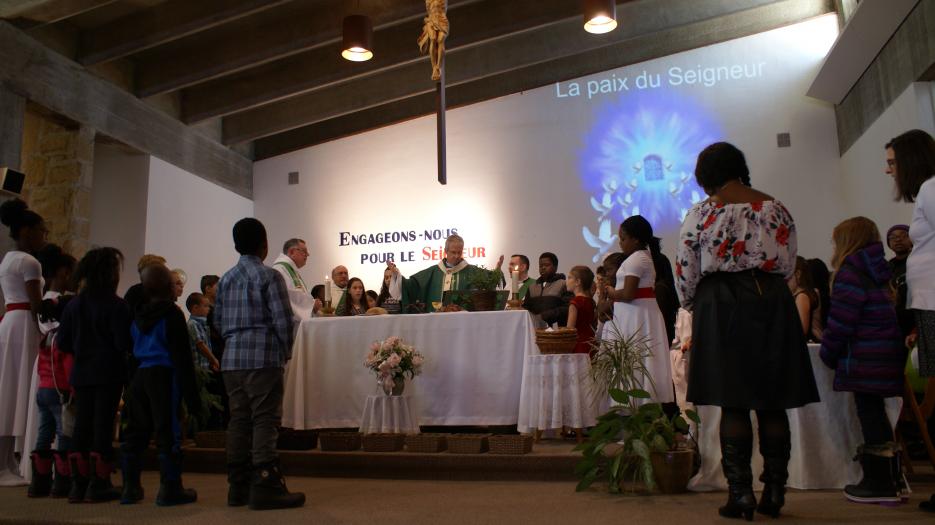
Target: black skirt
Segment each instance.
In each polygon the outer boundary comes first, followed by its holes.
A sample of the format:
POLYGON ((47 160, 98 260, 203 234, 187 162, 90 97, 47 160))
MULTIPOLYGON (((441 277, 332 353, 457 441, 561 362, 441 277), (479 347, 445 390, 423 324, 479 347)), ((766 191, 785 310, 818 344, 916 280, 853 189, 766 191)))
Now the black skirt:
POLYGON ((748 409, 789 409, 820 401, 806 342, 793 298, 782 275, 750 270, 742 272, 710 274, 701 280, 695 293, 692 328, 692 344, 687 399, 695 404, 748 409))

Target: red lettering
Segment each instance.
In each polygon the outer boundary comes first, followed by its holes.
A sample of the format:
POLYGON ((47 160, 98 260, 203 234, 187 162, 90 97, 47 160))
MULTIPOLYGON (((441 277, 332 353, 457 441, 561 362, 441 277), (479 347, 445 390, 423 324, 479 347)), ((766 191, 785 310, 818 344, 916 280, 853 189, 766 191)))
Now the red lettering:
POLYGON ((423 260, 430 260, 432 259, 432 255, 430 250, 428 247, 424 247, 422 251, 423 260))
POLYGON ((486 257, 486 254, 485 247, 479 247, 478 249, 479 253, 478 257, 486 257))

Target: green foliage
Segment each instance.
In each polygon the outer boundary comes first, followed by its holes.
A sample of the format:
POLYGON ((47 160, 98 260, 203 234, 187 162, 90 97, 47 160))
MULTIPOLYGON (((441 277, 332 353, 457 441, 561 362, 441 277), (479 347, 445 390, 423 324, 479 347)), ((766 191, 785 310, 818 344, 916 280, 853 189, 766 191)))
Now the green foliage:
POLYGON ((503 274, 500 269, 490 270, 487 269, 483 266, 479 266, 477 271, 474 272, 469 282, 470 288, 474 290, 487 291, 492 291, 497 289, 503 280, 503 274))
POLYGON ((185 405, 185 409, 191 419, 194 431, 196 432, 205 428, 212 409, 223 410, 220 396, 208 392, 207 385, 211 378, 211 371, 195 365, 196 384, 201 400, 201 410, 197 413, 191 413, 185 405))

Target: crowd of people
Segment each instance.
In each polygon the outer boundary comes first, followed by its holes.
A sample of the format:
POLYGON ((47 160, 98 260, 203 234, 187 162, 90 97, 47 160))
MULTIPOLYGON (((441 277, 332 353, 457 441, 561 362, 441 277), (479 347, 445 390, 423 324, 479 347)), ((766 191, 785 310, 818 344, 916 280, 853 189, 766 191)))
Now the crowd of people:
MULTIPOLYGON (((719 509, 721 516, 751 519, 754 511, 778 517, 783 506, 791 447, 786 410, 819 401, 807 342, 820 343, 820 360, 835 372, 834 389, 852 392, 865 443, 857 450, 864 478, 844 490, 848 498, 860 502, 897 502, 906 497, 898 450, 884 410, 883 398, 902 395, 908 349, 917 348, 919 373, 929 378, 935 371, 935 140, 915 129, 885 145, 887 172, 894 178, 897 200, 915 204, 912 224, 891 226, 884 239, 871 219, 856 216, 834 226, 831 265, 798 256, 795 221, 782 202, 755 189, 742 151, 727 143, 714 143, 699 154, 694 177, 709 197, 692 208, 684 219, 673 264, 664 254, 651 224, 639 214, 626 218, 618 229, 620 251, 607 256, 596 269, 576 265, 562 275, 556 254, 545 252, 538 259, 539 278, 531 278, 529 257, 517 253, 508 260, 518 297, 541 326, 556 325, 578 330, 577 353, 593 353, 598 341, 638 337, 652 349, 643 364, 653 399, 668 404, 719 405, 722 466, 729 485, 728 503, 719 509), (758 499, 753 491, 751 411, 756 411, 764 488, 758 499), (895 256, 885 260, 884 240, 895 256)), ((139 280, 122 298, 116 295, 124 258, 117 248, 94 248, 78 260, 46 241, 48 230, 43 219, 19 199, 2 204, 0 217, 17 246, 0 262, 0 284, 7 303, 0 329, 0 485, 24 484, 15 454, 15 437, 24 435, 29 406, 36 404, 40 420, 37 440, 29 456, 32 475, 28 496, 67 497, 70 502, 120 500, 123 504, 142 501, 141 456, 154 437, 161 471, 157 505, 194 503, 198 494, 182 485, 182 404, 189 416, 207 413, 208 426, 227 430, 228 505, 263 509, 302 506, 305 495, 287 490, 275 449, 282 412, 284 367, 291 358, 298 323, 333 310, 340 316, 434 311, 450 291, 469 290, 478 279, 500 271, 504 258, 490 271, 463 260, 464 240, 455 234, 446 240, 443 261, 407 278, 390 262, 377 293, 342 266, 335 267, 326 283, 308 287, 300 274, 310 255, 303 239, 288 239, 271 267, 263 264, 268 254, 267 231, 257 219, 243 218, 232 227, 238 262, 222 276, 203 275, 200 290, 184 299, 187 321, 179 304, 186 276, 157 255, 144 255, 137 264, 139 280), (118 456, 113 446, 115 414, 124 420, 119 456, 123 487, 111 483, 118 456), (34 365, 39 377, 36 399, 27 399, 34 365), (206 408, 204 392, 221 399, 221 408, 206 408)), ((935 511, 935 496, 921 508, 935 511)))

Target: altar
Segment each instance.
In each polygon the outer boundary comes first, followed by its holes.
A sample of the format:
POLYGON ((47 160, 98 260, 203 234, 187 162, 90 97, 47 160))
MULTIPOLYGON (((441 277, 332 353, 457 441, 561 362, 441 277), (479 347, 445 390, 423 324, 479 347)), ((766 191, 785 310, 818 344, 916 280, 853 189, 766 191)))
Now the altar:
POLYGON ((412 345, 426 357, 422 374, 406 384, 405 393, 412 396, 419 407, 421 425, 510 425, 517 424, 525 356, 538 352, 531 315, 524 310, 513 311, 471 312, 316 318, 304 321, 299 326, 292 359, 286 368, 282 426, 297 429, 339 428, 359 427, 367 397, 378 392, 376 377, 363 363, 371 343, 395 335, 412 345))

